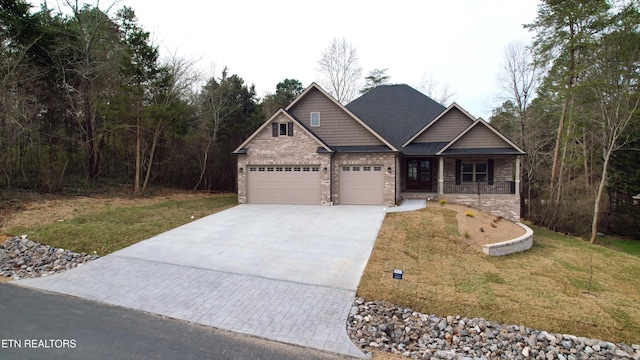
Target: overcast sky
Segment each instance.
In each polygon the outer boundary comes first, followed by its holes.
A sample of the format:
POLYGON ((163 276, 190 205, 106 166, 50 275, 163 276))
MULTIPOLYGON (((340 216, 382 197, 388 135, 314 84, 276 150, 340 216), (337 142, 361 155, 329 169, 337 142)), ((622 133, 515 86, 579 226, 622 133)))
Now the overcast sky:
MULTIPOLYGON (((417 88, 423 78, 433 77, 456 93, 454 100, 474 116, 488 119, 492 109, 500 103, 496 98, 498 91, 496 81, 506 45, 517 40, 528 42, 532 34, 523 28, 523 24, 532 22, 536 16, 538 0, 513 0, 383 1, 325 0, 316 2, 281 0, 177 0, 169 2, 153 0, 120 0, 115 7, 128 6, 133 8, 142 26, 151 33, 162 54, 176 53, 181 57, 199 59, 197 66, 210 75, 214 68, 217 76, 226 65, 231 74, 236 74, 250 84, 255 84, 258 97, 274 91, 277 83, 287 78, 298 79, 305 87, 319 79, 317 69, 322 50, 328 47, 334 38, 344 38, 356 47, 364 77, 370 70, 387 68, 391 83, 403 83, 417 88)), ((103 9, 109 4, 103 0, 99 3, 103 9)))

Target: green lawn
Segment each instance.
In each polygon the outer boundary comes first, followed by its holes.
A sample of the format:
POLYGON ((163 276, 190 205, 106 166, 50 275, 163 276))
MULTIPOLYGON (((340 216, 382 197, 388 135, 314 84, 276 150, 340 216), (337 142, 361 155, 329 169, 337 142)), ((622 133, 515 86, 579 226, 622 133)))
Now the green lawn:
POLYGON ((608 237, 601 237, 596 239, 596 243, 604 246, 614 250, 620 251, 636 256, 640 257, 640 241, 636 240, 623 239, 608 237))
POLYGON ((228 208, 237 204, 237 196, 225 194, 176 201, 168 200, 150 205, 136 205, 102 208, 95 211, 90 211, 69 220, 37 225, 29 228, 21 227, 10 228, 8 232, 14 235, 28 234, 29 238, 35 241, 57 247, 68 249, 75 252, 96 253, 102 256, 118 250, 176 227, 192 221, 191 215, 196 219, 228 208))
POLYGON ((441 316, 456 315, 470 318, 479 317, 507 324, 525 325, 537 329, 597 338, 609 341, 640 344, 640 258, 586 242, 578 238, 558 234, 541 228, 533 227, 535 233, 534 246, 525 252, 502 257, 489 257, 468 246, 452 228, 457 226, 454 211, 444 207, 430 207, 416 212, 387 214, 358 289, 358 295, 370 300, 385 300, 422 312, 441 316), (396 267, 404 270, 404 280, 392 280, 392 271, 396 267))

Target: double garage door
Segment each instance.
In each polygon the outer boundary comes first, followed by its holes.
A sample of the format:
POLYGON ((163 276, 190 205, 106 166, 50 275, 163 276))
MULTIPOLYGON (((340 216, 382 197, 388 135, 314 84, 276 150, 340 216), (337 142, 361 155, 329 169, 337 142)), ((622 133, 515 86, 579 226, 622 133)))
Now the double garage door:
MULTIPOLYGON (((261 204, 308 204, 317 205, 321 203, 321 171, 319 166, 279 166, 249 166, 248 181, 248 203, 261 204)), ((348 166, 340 166, 339 182, 340 204, 384 204, 384 174, 381 166, 361 165, 350 165, 348 166)))
POLYGON ((248 183, 248 187, 247 191, 249 203, 260 204, 308 204, 319 205, 321 202, 321 183, 320 170, 318 166, 249 166, 248 183))

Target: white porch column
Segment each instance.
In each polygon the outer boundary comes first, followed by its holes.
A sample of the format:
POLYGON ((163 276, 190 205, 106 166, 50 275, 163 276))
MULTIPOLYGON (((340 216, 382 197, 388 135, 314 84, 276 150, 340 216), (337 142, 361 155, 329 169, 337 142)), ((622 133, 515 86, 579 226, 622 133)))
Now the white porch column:
POLYGON ((516 156, 515 169, 515 194, 516 196, 520 196, 520 165, 521 161, 520 156, 516 156))
POLYGON ((444 192, 444 164, 444 159, 443 157, 439 157, 438 172, 438 194, 443 196, 444 192))

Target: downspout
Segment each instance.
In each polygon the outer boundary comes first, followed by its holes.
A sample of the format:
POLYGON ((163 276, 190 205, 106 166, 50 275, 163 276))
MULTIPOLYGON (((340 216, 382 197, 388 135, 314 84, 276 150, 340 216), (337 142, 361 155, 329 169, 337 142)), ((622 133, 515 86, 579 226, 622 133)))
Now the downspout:
POLYGON ((330 168, 329 173, 330 179, 330 206, 332 206, 334 205, 333 200, 333 160, 335 153, 335 151, 332 151, 330 157, 330 168))

